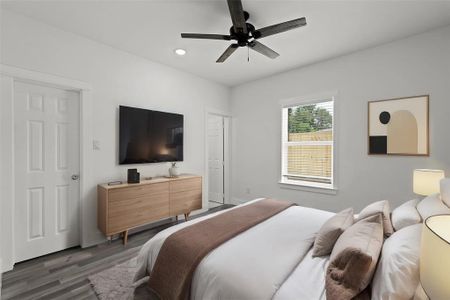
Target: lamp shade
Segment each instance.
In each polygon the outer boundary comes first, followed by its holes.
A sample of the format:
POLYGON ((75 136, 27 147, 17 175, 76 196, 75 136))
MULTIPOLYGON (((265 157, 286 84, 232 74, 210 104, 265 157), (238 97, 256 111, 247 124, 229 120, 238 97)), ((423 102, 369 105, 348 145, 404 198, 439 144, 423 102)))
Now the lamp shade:
POLYGON ((419 169, 415 169, 413 175, 413 192, 416 194, 426 196, 437 193, 439 193, 440 189, 440 180, 444 178, 444 170, 419 169))
POLYGON ((423 228, 421 244, 420 269, 420 280, 423 288, 430 299, 450 299, 450 286, 449 282, 450 266, 450 215, 437 215, 428 218, 424 223, 423 228))

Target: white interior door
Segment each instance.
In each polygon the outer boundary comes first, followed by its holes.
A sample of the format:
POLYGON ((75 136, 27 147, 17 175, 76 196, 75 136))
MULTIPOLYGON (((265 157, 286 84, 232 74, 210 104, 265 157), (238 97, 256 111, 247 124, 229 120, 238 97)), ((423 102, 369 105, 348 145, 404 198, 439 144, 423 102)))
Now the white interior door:
POLYGON ((210 114, 208 117, 208 184, 208 201, 222 203, 224 203, 224 117, 210 114))
POLYGON ((79 245, 79 183, 78 179, 79 167, 79 94, 73 91, 69 91, 32 84, 16 82, 14 89, 14 112, 15 134, 14 138, 15 158, 15 262, 21 261, 79 245))

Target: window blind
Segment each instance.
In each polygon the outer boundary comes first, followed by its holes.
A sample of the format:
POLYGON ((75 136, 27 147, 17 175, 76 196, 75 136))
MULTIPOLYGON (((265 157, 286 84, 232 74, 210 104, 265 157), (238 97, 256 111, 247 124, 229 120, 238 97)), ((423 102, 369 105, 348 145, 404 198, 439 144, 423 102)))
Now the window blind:
POLYGON ((334 140, 333 136, 334 104, 333 100, 324 100, 326 101, 317 102, 310 104, 294 105, 283 108, 282 141, 282 181, 294 183, 307 183, 311 185, 317 184, 322 185, 333 185, 333 154, 334 140))

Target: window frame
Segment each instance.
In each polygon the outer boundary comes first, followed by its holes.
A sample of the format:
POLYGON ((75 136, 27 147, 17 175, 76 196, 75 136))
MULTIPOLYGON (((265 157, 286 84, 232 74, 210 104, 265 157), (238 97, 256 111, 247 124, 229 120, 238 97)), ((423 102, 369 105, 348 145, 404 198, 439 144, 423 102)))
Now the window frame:
POLYGON ((281 101, 281 147, 280 168, 279 172, 280 178, 279 183, 282 188, 287 188, 314 192, 337 193, 337 163, 336 165, 337 143, 336 139, 337 133, 337 112, 336 108, 337 92, 330 92, 317 95, 291 99, 281 101), (288 142, 288 125, 287 108, 295 106, 304 106, 329 101, 333 101, 332 131, 333 135, 332 141, 323 141, 311 142, 307 141, 301 142, 288 142), (289 179, 283 174, 287 174, 287 170, 288 166, 287 162, 288 156, 287 157, 288 146, 303 145, 332 145, 331 157, 331 183, 324 183, 289 179))

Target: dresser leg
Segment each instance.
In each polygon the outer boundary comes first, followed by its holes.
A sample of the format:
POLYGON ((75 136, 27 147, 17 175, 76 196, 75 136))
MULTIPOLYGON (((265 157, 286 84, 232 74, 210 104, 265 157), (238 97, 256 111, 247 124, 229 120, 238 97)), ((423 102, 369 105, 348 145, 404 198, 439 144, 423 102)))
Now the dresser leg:
POLYGON ((185 220, 186 221, 190 220, 189 219, 189 214, 191 213, 186 213, 184 214, 185 220))
POLYGON ((125 232, 124 230, 123 237, 123 244, 125 245, 127 244, 128 236, 128 230, 126 230, 125 232))

